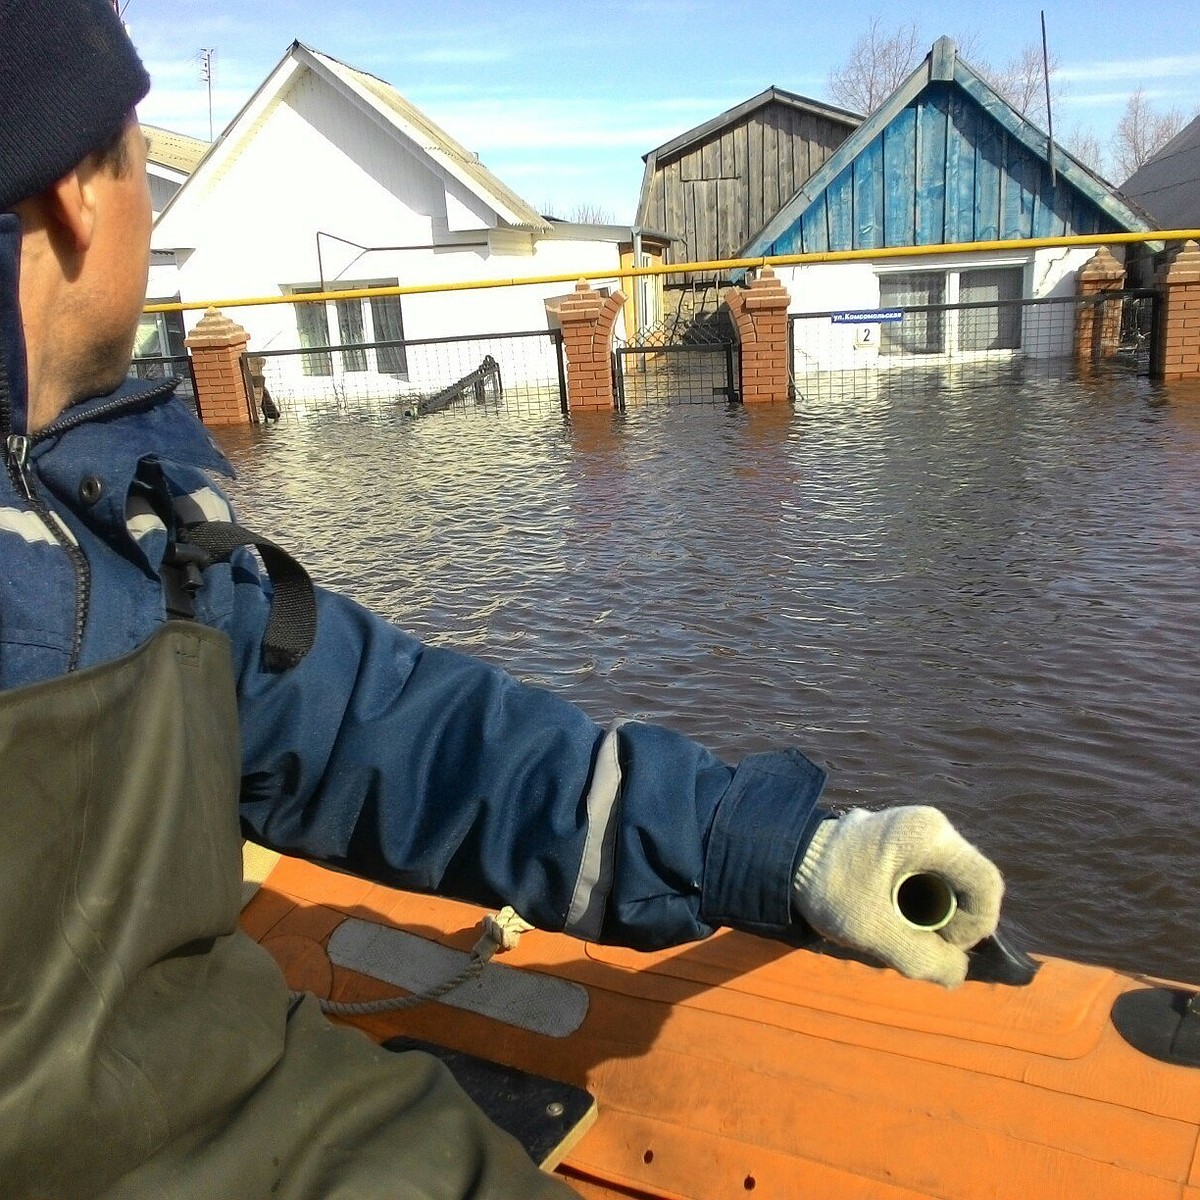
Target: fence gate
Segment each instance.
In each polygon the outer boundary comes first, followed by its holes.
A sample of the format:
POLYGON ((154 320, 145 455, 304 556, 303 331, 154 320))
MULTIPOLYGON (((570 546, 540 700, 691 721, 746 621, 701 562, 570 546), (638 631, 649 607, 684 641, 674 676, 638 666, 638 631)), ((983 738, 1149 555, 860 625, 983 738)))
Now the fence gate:
POLYGON ((736 402, 739 398, 739 351, 733 324, 724 308, 715 313, 702 314, 689 321, 673 315, 644 330, 630 344, 614 346, 613 363, 617 407, 623 411, 630 404, 736 402))

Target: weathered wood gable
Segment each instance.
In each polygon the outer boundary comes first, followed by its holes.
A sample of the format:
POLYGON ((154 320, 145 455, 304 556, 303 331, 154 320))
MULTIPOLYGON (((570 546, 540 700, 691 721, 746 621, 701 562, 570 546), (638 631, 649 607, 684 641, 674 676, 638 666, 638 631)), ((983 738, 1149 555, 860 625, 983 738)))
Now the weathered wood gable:
POLYGON ((763 230, 737 249, 746 256, 771 255, 1095 234, 1148 228, 1106 183, 1056 146, 997 95, 957 54, 950 39, 940 39, 921 68, 825 162, 763 230))
POLYGON ((709 261, 731 257, 754 231, 764 226, 859 124, 859 117, 773 88, 647 154, 637 224, 676 237, 671 252, 672 261, 709 261))

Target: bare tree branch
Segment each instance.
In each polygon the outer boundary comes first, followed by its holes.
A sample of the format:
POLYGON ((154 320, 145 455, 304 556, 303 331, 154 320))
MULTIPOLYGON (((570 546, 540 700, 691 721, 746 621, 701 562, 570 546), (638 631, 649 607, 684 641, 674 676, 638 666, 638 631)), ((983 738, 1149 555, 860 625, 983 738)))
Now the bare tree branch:
MULTIPOLYGON (((578 202, 571 207, 567 215, 563 217, 554 216, 553 219, 570 221, 571 223, 604 225, 617 223, 615 216, 611 210, 599 204, 584 202, 578 202)), ((553 201, 547 200, 540 207, 539 211, 544 215, 553 214, 559 206, 553 201)))
MULTIPOLYGON (((996 92, 1021 115, 1044 128, 1047 122, 1046 95, 1042 49, 1039 43, 1029 43, 1013 58, 997 70, 985 62, 972 62, 976 69, 996 92)), ((1049 59, 1051 83, 1051 103, 1061 99, 1062 89, 1055 82, 1054 75, 1060 64, 1052 52, 1049 59)))
POLYGON ((1093 129, 1076 126, 1063 138, 1063 146, 1077 159, 1097 174, 1107 178, 1104 151, 1100 139, 1093 129))
POLYGON ((881 17, 875 16, 871 20, 867 31, 856 40, 845 64, 830 73, 828 85, 831 97, 846 108, 865 114, 871 113, 883 103, 916 66, 921 57, 922 44, 920 30, 915 22, 900 26, 890 33, 883 31, 881 17))
POLYGON ((1160 113, 1147 99, 1141 88, 1130 95, 1124 113, 1117 125, 1111 144, 1115 178, 1124 181, 1153 156, 1184 127, 1188 120, 1177 107, 1160 113))

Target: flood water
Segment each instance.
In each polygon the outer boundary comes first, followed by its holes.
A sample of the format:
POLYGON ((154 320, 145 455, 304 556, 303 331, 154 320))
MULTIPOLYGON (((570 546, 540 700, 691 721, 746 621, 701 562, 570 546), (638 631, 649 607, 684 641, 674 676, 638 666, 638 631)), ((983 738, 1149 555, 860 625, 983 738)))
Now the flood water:
POLYGON ((1200 395, 1120 378, 1096 385, 1042 380, 745 410, 714 405, 673 407, 583 418, 507 413, 321 418, 221 436, 241 476, 231 489, 245 520, 294 551, 321 584, 344 590, 429 641, 461 647, 566 695, 604 724, 619 714, 663 722, 698 738, 729 759, 790 742, 830 769, 828 799, 839 805, 937 804, 1000 864, 1007 878, 1006 926, 1018 946, 1200 982, 1200 637, 1200 395))

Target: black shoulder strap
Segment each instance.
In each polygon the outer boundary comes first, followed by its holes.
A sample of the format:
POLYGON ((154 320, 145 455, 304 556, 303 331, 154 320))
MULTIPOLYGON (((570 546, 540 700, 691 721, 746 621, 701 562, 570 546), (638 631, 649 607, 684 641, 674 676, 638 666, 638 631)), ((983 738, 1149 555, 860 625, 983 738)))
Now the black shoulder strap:
POLYGON ((296 666, 313 646, 316 629, 316 605, 313 585, 305 569, 285 551, 274 543, 230 522, 204 521, 179 528, 176 540, 168 544, 162 573, 167 610, 172 617, 194 619, 194 597, 202 582, 202 570, 216 562, 228 562, 234 550, 252 545, 262 558, 272 585, 273 596, 263 641, 263 667, 270 671, 282 671, 296 666))

